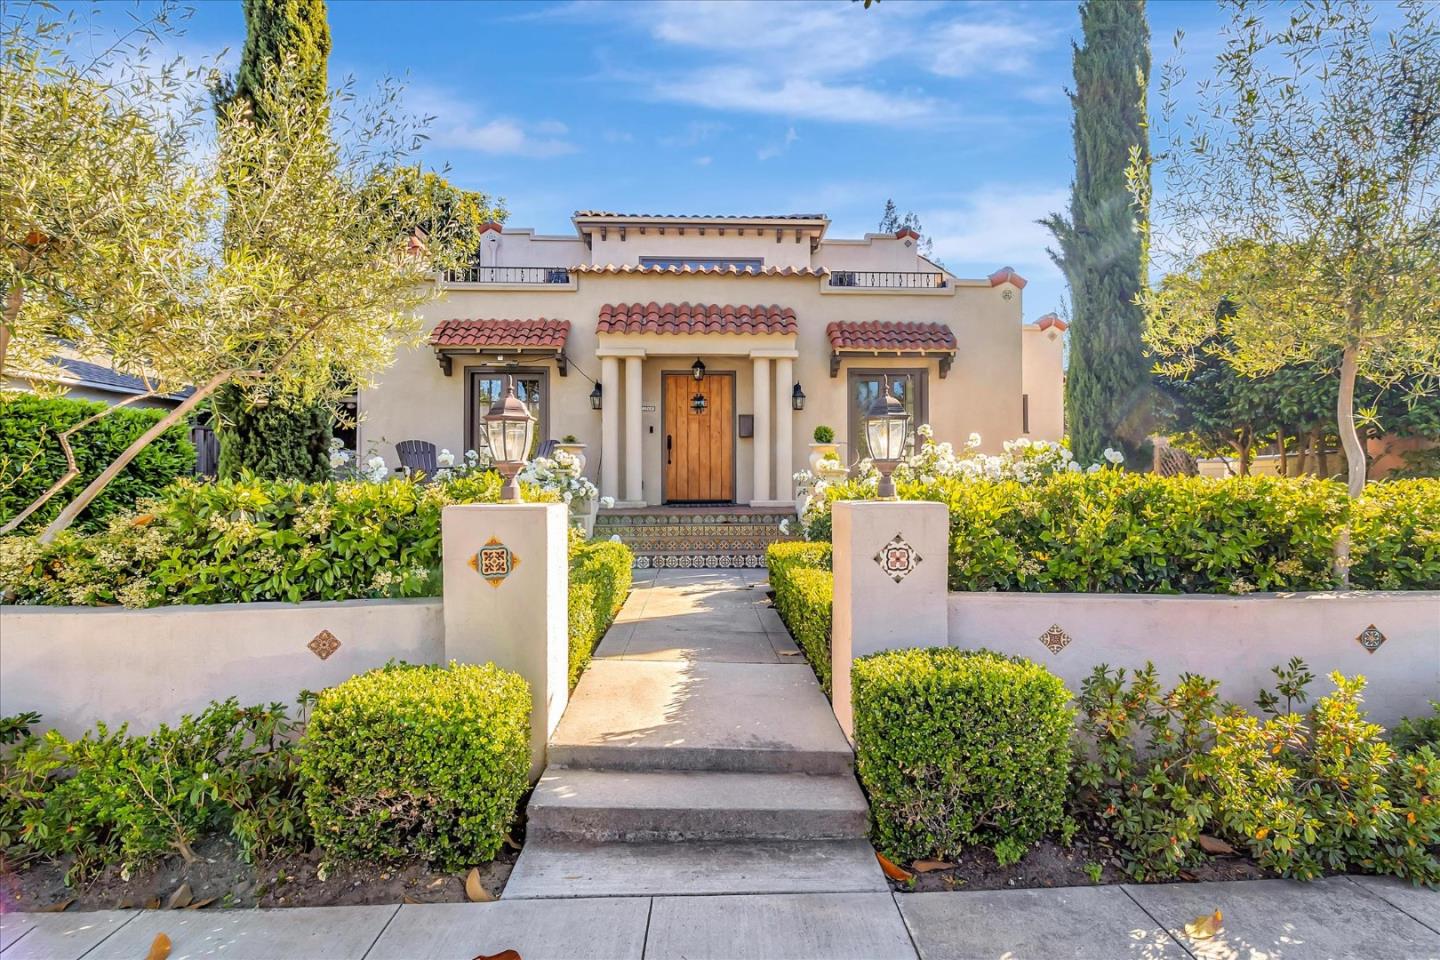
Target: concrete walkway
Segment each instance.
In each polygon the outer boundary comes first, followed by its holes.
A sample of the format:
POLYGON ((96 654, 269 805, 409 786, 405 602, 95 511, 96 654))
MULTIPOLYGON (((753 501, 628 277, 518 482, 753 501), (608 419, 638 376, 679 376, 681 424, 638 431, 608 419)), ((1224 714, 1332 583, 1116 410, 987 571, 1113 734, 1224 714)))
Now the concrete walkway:
POLYGON ((205 957, 251 960, 464 960, 514 949, 523 960, 950 960, 1319 960, 1417 960, 1440 957, 1440 894, 1389 879, 1337 877, 1309 884, 1271 881, 914 894, 871 893, 499 901, 494 903, 211 911, 117 911, 65 914, 11 914, 0 917, 0 959, 139 960, 160 931, 173 941, 171 960, 205 957), (1213 939, 1192 940, 1183 932, 1186 922, 1220 909, 1224 928, 1213 939))
POLYGON ((576 689, 548 748, 549 763, 528 804, 526 845, 502 896, 506 899, 770 893, 879 893, 888 889, 867 839, 869 809, 853 773, 853 755, 814 677, 760 588, 764 571, 665 569, 639 580, 576 689))

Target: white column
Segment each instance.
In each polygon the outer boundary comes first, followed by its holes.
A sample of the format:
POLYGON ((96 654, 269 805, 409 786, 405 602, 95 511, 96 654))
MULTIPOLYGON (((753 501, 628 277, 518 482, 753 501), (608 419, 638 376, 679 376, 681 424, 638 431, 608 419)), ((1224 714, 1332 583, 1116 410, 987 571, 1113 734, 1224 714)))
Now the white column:
POLYGON ((753 486, 751 502, 756 503, 770 500, 771 483, 770 448, 771 441, 770 364, 768 358, 756 357, 753 361, 753 410, 754 424, 752 448, 753 458, 753 486))
POLYGON ((605 356, 601 358, 602 424, 602 436, 600 478, 600 495, 620 499, 619 479, 620 447, 619 436, 621 395, 618 357, 605 356))
POLYGON ((625 431, 624 478, 625 500, 633 504, 642 504, 644 499, 642 488, 643 469, 642 452, 642 357, 625 357, 625 431))
POLYGON ((787 357, 777 358, 775 373, 776 388, 775 405, 776 414, 775 427, 775 499, 779 501, 793 500, 793 435, 792 431, 793 411, 791 400, 793 385, 793 360, 787 357))

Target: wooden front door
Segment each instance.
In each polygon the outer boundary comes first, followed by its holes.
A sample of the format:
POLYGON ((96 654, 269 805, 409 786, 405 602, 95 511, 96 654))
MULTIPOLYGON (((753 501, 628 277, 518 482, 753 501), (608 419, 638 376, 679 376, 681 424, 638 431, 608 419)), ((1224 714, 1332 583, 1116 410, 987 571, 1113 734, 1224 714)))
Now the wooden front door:
POLYGON ((667 502, 732 502, 734 498, 734 373, 708 374, 698 383, 688 371, 663 374, 664 450, 664 497, 667 502), (691 400, 698 392, 707 399, 704 412, 695 413, 691 400))

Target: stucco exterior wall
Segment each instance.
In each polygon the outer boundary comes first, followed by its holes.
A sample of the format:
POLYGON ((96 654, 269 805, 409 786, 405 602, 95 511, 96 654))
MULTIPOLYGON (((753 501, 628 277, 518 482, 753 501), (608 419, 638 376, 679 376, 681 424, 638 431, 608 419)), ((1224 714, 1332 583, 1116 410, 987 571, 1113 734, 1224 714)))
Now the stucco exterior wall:
MULTIPOLYGON (((835 428, 839 440, 846 438, 846 372, 851 369, 923 368, 928 371, 928 417, 940 438, 960 442, 972 432, 981 433, 987 451, 1020 434, 1022 381, 1022 291, 1012 285, 961 284, 942 292, 879 295, 829 288, 823 278, 589 274, 576 277, 574 287, 535 285, 527 289, 450 288, 420 311, 426 333, 445 318, 567 318, 572 324, 566 351, 571 363, 568 377, 560 377, 554 360, 523 363, 549 372, 549 433, 556 438, 570 433, 589 446, 587 472, 598 477, 602 414, 590 409, 588 396, 600 373, 596 323, 602 304, 652 301, 789 306, 797 312, 794 374, 808 397, 805 410, 793 414, 792 464, 797 471, 805 462, 813 428, 824 423, 835 428), (898 320, 947 323, 955 332, 959 350, 947 378, 940 379, 937 360, 912 358, 849 358, 832 380, 826 325, 832 321, 898 320)), ((464 449, 466 370, 487 365, 497 370, 496 361, 457 357, 450 378, 443 375, 431 348, 404 349, 375 386, 359 390, 359 448, 363 454, 372 445, 395 466, 394 442, 422 438, 457 452, 464 449)), ((737 413, 753 413, 749 353, 755 338, 666 337, 670 344, 685 343, 683 359, 646 358, 642 404, 646 501, 658 503, 661 451, 660 370, 684 368, 700 355, 711 369, 737 371, 737 413)), ((739 501, 750 500, 752 441, 739 439, 736 452, 739 501)), ((789 389, 773 386, 772 398, 788 412, 789 389)), ((624 398, 605 397, 606 405, 624 398)))
POLYGON ((1028 430, 1024 435, 1037 440, 1060 441, 1064 435, 1064 343, 1062 333, 1054 328, 1041 329, 1033 325, 1023 327, 1022 344, 1022 388, 1028 404, 1028 430))
POLYGON ((1185 671, 1219 679, 1221 696, 1253 710, 1257 691, 1275 686, 1271 668, 1302 657, 1318 678, 1311 690, 1311 702, 1334 688, 1326 678, 1331 671, 1367 677, 1366 706, 1373 720, 1389 727, 1403 716, 1428 713, 1430 700, 1440 698, 1440 592, 1359 592, 1349 593, 1254 594, 1245 596, 1181 596, 995 593, 951 593, 948 597, 948 643, 966 649, 984 648, 1030 658, 1058 674, 1074 694, 1097 664, 1136 669, 1153 660, 1164 683, 1174 684, 1185 671), (1071 638, 1059 653, 1052 653, 1038 638, 1055 624, 1071 638), (1373 654, 1355 638, 1373 623, 1387 639, 1373 654))
POLYGON ((73 737, 99 721, 130 724, 132 731, 143 732, 204 708, 210 701, 235 696, 244 704, 293 701, 302 690, 319 690, 397 658, 412 663, 439 663, 444 655, 444 624, 440 599, 336 602, 256 603, 142 609, 0 606, 0 702, 6 715, 32 710, 42 714, 42 725, 73 737), (322 661, 307 645, 324 628, 340 641, 339 649, 322 661))

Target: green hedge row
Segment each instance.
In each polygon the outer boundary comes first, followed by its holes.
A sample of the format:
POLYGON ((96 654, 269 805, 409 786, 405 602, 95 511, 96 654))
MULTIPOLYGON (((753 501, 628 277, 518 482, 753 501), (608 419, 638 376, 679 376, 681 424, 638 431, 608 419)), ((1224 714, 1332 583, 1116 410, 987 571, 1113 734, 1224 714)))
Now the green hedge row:
MULTIPOLYGON (((64 398, 46 398, 27 393, 4 391, 0 393, 0 525, 15 517, 63 475, 67 466, 57 435, 107 407, 102 403, 64 398)), ((193 475, 196 456, 184 426, 175 426, 153 441, 120 473, 77 519, 74 529, 83 533, 103 529, 109 516, 132 509, 138 500, 159 495, 173 480, 193 475)), ((121 408, 113 411, 70 438, 80 474, 24 523, 21 530, 38 530, 55 517, 63 507, 139 436, 154 426, 166 410, 121 408)))
MULTIPOLYGON (((1339 585, 1334 568, 1334 550, 1341 531, 1350 523, 1352 548, 1351 586, 1358 589, 1440 590, 1440 480, 1426 479, 1372 483, 1363 497, 1352 503, 1339 483, 1309 478, 1238 478, 1170 477, 1106 471, 1092 475, 1064 474, 1029 483, 949 479, 899 484, 902 498, 945 502, 950 516, 949 587, 957 591, 1232 593, 1331 589, 1339 585)), ((811 521, 811 534, 825 535, 828 527, 821 517, 811 521)), ((846 498, 860 492, 850 483, 835 494, 846 498)))
POLYGON ((831 694, 832 674, 830 642, 833 594, 833 576, 830 571, 831 548, 829 543, 779 542, 767 547, 766 562, 777 611, 814 670, 826 696, 831 694))
POLYGON ((568 629, 569 633, 569 683, 572 689, 589 662, 593 651, 618 612, 631 588, 634 558, 632 551, 622 543, 605 541, 588 542, 577 536, 571 542, 570 555, 568 629))
POLYGON ((890 651, 857 659, 853 665, 853 715, 857 774, 870 799, 875 846, 897 862, 930 857, 950 859, 972 844, 990 845, 1004 861, 1018 859, 1025 847, 1063 825, 1074 715, 1069 705, 1071 694, 1057 676, 1028 660, 981 651, 931 648, 890 651))

